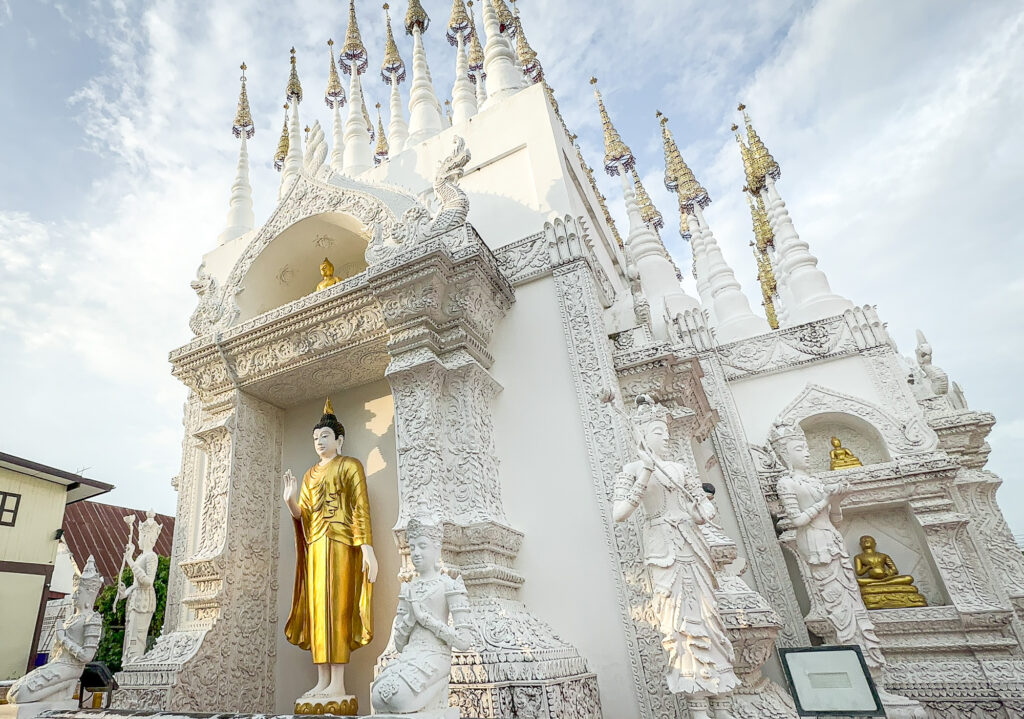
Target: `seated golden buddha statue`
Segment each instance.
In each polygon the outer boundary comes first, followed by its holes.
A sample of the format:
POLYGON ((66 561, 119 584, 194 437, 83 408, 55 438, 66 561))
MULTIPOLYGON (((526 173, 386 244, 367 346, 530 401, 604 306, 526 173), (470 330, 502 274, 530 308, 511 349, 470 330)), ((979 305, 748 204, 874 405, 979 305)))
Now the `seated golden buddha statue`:
POLYGON ((839 438, 834 436, 831 439, 831 444, 833 448, 830 452, 830 470, 842 469, 862 466, 860 460, 849 450, 843 447, 839 438))
POLYGON ((860 545, 862 552, 855 557, 854 565, 863 601, 867 609, 883 609, 927 606, 927 602, 914 585, 912 576, 899 574, 896 565, 889 555, 876 551, 876 541, 870 534, 860 537, 860 545))
POLYGON ((326 256, 320 266, 320 271, 323 278, 321 282, 317 286, 316 291, 323 290, 342 281, 334 275, 334 266, 326 256))

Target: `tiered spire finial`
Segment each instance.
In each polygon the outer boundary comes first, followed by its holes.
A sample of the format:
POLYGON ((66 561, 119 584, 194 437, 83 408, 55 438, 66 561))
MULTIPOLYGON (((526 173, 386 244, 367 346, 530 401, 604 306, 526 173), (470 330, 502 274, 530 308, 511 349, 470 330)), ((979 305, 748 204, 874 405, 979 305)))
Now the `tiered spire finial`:
POLYGON ((631 171, 637 203, 644 223, 656 229, 660 229, 664 227, 664 221, 662 215, 653 204, 650 197, 642 184, 641 180, 634 165, 631 171))
POLYGON ((451 13, 448 24, 446 36, 450 44, 456 46, 460 37, 463 41, 467 40, 472 31, 472 25, 463 0, 453 0, 451 13))
POLYGON ((695 205, 701 208, 707 207, 712 202, 706 189, 696 180, 695 176, 683 159, 667 125, 668 118, 660 110, 655 113, 661 123, 666 166, 665 177, 665 188, 676 192, 679 198, 680 208, 687 213, 692 213, 695 205))
POLYGON ((467 2, 471 34, 469 40, 469 50, 468 55, 469 69, 475 82, 480 83, 484 77, 482 73, 484 62, 484 52, 479 38, 479 34, 477 30, 473 13, 473 0, 467 2))
POLYGON ((762 302, 769 325, 773 329, 779 329, 779 322, 775 304, 775 299, 777 292, 777 282, 768 249, 773 242, 770 225, 762 202, 759 196, 755 197, 749 192, 749 188, 743 188, 748 191, 747 197, 752 219, 755 241, 750 243, 754 254, 757 267, 757 278, 761 288, 762 296, 762 302))
POLYGON ((744 141, 737 124, 733 123, 730 128, 734 133, 740 152, 746 180, 746 187, 750 192, 759 193, 763 186, 763 178, 757 178, 751 161, 751 157, 749 149, 744 141))
POLYGON ((537 83, 543 79, 543 70, 537 54, 529 44, 525 35, 517 6, 515 11, 514 18, 516 29, 516 50, 518 62, 522 69, 525 77, 532 83, 537 83))
POLYGON ((405 18, 405 26, 407 34, 414 35, 414 29, 418 29, 423 34, 429 26, 430 19, 422 5, 420 0, 410 0, 405 18))
POLYGON ((766 176, 775 181, 781 178, 781 168, 764 144, 753 127, 745 105, 740 103, 736 109, 742 113, 747 133, 747 142, 749 157, 754 183, 750 184, 751 188, 757 191, 764 185, 766 176))
POLYGON ((280 172, 283 168, 285 159, 288 153, 289 145, 288 116, 289 104, 285 103, 283 107, 285 111, 282 131, 274 158, 274 168, 280 172))
POLYGON ((235 137, 241 137, 244 132, 246 139, 251 139, 254 134, 254 125, 251 114, 246 87, 246 79, 245 72, 248 66, 243 62, 240 66, 242 73, 240 79, 241 87, 235 117, 233 122, 232 131, 235 137))
POLYGON ((386 31, 385 53, 381 68, 381 76, 384 82, 390 85, 393 81, 398 84, 406 78, 406 67, 399 53, 393 34, 388 3, 384 3, 383 7, 386 17, 385 25, 386 31))
POLYGON ((515 17, 504 0, 490 0, 495 8, 499 25, 499 31, 506 34, 510 37, 514 37, 518 30, 515 20, 515 17))
POLYGON ((377 142, 375 150, 374 159, 375 165, 381 164, 384 160, 388 159, 389 153, 389 146, 382 122, 380 109, 382 104, 376 102, 377 118, 377 142))
POLYGON ((286 89, 286 99, 291 102, 299 103, 302 99, 302 88, 298 77, 296 63, 295 49, 293 46, 290 51, 291 56, 290 61, 291 68, 288 83, 286 89))
POLYGON ((610 175, 619 175, 621 167, 628 171, 634 167, 635 159, 631 151, 623 141, 612 123, 604 105, 602 97, 597 87, 597 77, 590 77, 590 84, 594 86, 594 94, 597 101, 603 128, 605 152, 604 164, 606 172, 610 175))
POLYGON ((346 33, 346 40, 338 60, 346 74, 351 74, 353 66, 359 75, 365 72, 368 66, 368 55, 359 30, 354 4, 354 0, 350 0, 348 25, 346 33))
POLYGON ((375 129, 364 98, 362 106, 362 113, 364 121, 365 121, 370 142, 374 141, 376 137, 375 129))
POLYGON ((329 77, 328 84, 325 93, 325 103, 331 109, 344 106, 346 99, 344 90, 338 73, 333 50, 334 42, 332 38, 327 41, 330 56, 329 77))

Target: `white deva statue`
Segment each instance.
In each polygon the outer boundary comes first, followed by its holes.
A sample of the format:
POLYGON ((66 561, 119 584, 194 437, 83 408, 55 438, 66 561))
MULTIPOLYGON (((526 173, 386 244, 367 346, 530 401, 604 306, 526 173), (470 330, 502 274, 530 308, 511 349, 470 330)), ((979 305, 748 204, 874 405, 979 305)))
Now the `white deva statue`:
POLYGON ((734 652, 719 615, 715 595, 717 584, 709 548, 699 526, 715 518, 716 510, 703 491, 701 482, 682 464, 667 460, 669 410, 646 395, 639 395, 632 419, 637 433, 639 460, 626 465, 615 482, 612 516, 616 521, 626 521, 642 503, 645 512, 644 545, 645 562, 650 570, 654 592, 654 610, 669 662, 668 687, 673 692, 687 695, 692 719, 704 719, 707 715, 707 700, 727 695, 741 684, 733 669, 734 652))
POLYGON ((809 472, 810 450, 802 430, 786 425, 776 425, 772 428, 770 440, 777 454, 789 471, 777 481, 777 491, 785 517, 779 528, 794 530, 796 547, 806 571, 807 579, 815 585, 809 588, 819 599, 827 619, 834 628, 837 643, 841 645, 859 644, 889 717, 918 719, 927 716, 919 702, 886 691, 882 683, 882 670, 886 664, 874 626, 863 603, 855 572, 842 536, 833 523, 842 520, 840 502, 851 489, 848 481, 837 480, 826 483, 809 472))
POLYGON ((138 538, 140 553, 136 559, 132 558, 135 548, 130 541, 126 546, 124 558, 133 575, 133 584, 126 589, 119 581, 118 590, 118 598, 127 597, 126 612, 126 620, 122 658, 123 665, 140 658, 146 651, 147 638, 151 621, 156 608, 156 597, 154 582, 158 567, 158 556, 153 549, 162 530, 162 525, 155 521, 153 511, 148 511, 146 520, 139 525, 138 538))
POLYGON ((375 713, 416 714, 421 717, 458 718, 459 710, 448 706, 452 648, 466 651, 471 645, 471 622, 468 596, 462 577, 454 579, 439 571, 443 529, 441 525, 424 523, 414 518, 408 524, 406 531, 412 562, 418 577, 401 585, 396 616, 392 631, 392 641, 399 654, 382 670, 371 686, 371 703, 375 713), (449 614, 455 626, 448 625, 449 614))
POLYGON ((35 669, 16 681, 9 690, 7 700, 14 705, 45 701, 54 702, 72 700, 79 679, 86 664, 94 658, 100 638, 102 627, 102 616, 93 610, 96 597, 102 586, 103 578, 96 569, 94 558, 90 556, 82 573, 75 577, 72 598, 73 612, 57 631, 51 658, 48 663, 35 669))

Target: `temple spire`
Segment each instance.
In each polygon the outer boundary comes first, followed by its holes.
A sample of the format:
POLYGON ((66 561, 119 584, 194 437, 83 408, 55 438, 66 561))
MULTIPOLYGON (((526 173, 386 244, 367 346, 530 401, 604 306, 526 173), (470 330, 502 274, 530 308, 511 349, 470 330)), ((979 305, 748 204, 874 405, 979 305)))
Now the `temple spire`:
POLYGON ((225 230, 218 236, 219 244, 223 244, 252 230, 254 225, 252 190, 249 178, 249 167, 247 141, 254 136, 254 126, 247 96, 245 72, 248 66, 243 62, 240 67, 242 74, 240 78, 241 87, 232 129, 234 136, 241 139, 235 179, 232 185, 225 230))
POLYGON ((664 226, 663 216, 656 208, 647 192, 643 186, 640 178, 634 165, 631 171, 635 194, 640 213, 644 223, 655 229, 662 229, 664 226))
POLYGON ((339 59, 343 72, 350 74, 349 109, 344 135, 345 144, 344 161, 344 172, 353 177, 373 167, 373 158, 369 128, 372 127, 366 108, 361 86, 360 75, 365 72, 368 66, 368 55, 359 31, 354 5, 354 0, 350 0, 349 19, 345 42, 339 59))
POLYGON ((703 209, 710 204, 710 196, 684 161, 667 125, 667 118, 660 111, 656 114, 661 124, 666 163, 665 185, 669 190, 674 189, 678 196, 682 222, 691 236, 691 246, 694 256, 695 277, 702 302, 712 307, 718 342, 725 343, 766 332, 770 328, 764 319, 753 314, 734 272, 727 262, 703 214, 703 209))
POLYGON ((285 111, 284 115, 284 119, 278 145, 274 157, 274 168, 279 171, 283 170, 284 162, 288 152, 289 141, 288 126, 288 116, 289 104, 285 103, 283 107, 285 111))
POLYGON ((441 110, 441 106, 434 89, 421 34, 429 27, 430 19, 419 0, 410 0, 405 19, 405 31, 413 37, 412 83, 410 88, 409 111, 410 115, 409 128, 410 135, 406 147, 417 144, 441 131, 444 126, 441 110))
POLYGON ((299 117, 299 107, 303 94, 297 71, 295 50, 293 46, 290 51, 290 71, 289 78, 286 88, 286 98, 291 105, 290 112, 287 155, 284 160, 281 190, 282 196, 290 184, 297 180, 303 166, 302 135, 299 117))
POLYGON ((537 54, 529 44, 523 28, 517 5, 514 14, 517 60, 525 78, 531 85, 543 80, 543 70, 537 54))
POLYGON ((377 114, 377 142, 374 155, 374 161, 375 165, 380 165, 383 161, 388 159, 389 153, 389 146, 383 125, 380 112, 381 104, 377 102, 376 106, 377 114))
POLYGON ((755 239, 750 244, 753 250, 757 268, 757 278, 761 288, 762 296, 762 302, 769 325, 773 329, 779 329, 779 322, 776 305, 777 283, 770 255, 773 238, 766 214, 759 197, 755 201, 755 196, 747 191, 746 193, 751 216, 754 235, 755 239))
POLYGON ((385 54, 381 69, 381 79, 390 86, 390 100, 389 104, 390 118, 389 124, 390 148, 392 154, 396 154, 404 150, 409 134, 409 130, 404 114, 399 85, 406 77, 406 67, 399 53, 393 34, 388 3, 384 3, 386 35, 385 54))
POLYGON ((339 173, 343 172, 344 144, 344 136, 341 109, 346 101, 345 93, 337 69, 333 48, 334 40, 329 38, 328 43, 330 59, 328 84, 325 93, 325 103, 332 111, 333 116, 331 168, 334 172, 339 173))
POLYGON ((487 37, 484 49, 484 67, 487 83, 487 107, 513 94, 522 87, 521 76, 515 65, 516 58, 514 50, 508 38, 502 32, 503 27, 511 29, 508 24, 513 18, 502 0, 483 0, 482 14, 487 37), (499 2, 503 12, 494 6, 499 2), (507 19, 503 19, 503 13, 508 13, 507 19))
POLYGON ((453 0, 452 9, 448 25, 447 38, 450 44, 456 46, 456 58, 455 81, 452 92, 452 124, 461 124, 477 113, 477 102, 473 84, 470 78, 466 44, 473 31, 471 22, 463 0, 453 0))
POLYGON ((487 98, 485 84, 486 74, 483 70, 484 66, 484 53, 480 42, 473 12, 473 0, 468 0, 467 4, 468 8, 470 24, 470 35, 468 51, 468 69, 470 78, 475 86, 476 99, 478 111, 482 107, 487 98))
POLYGON ((618 132, 613 125, 604 105, 602 97, 598 88, 596 77, 590 77, 590 84, 594 86, 594 94, 597 101, 603 129, 605 154, 604 165, 606 172, 610 175, 619 175, 620 167, 628 172, 635 166, 635 159, 630 149, 622 140, 618 132))
POLYGON ((781 176, 781 169, 756 132, 744 105, 740 104, 737 110, 742 113, 747 133, 747 146, 749 167, 748 187, 763 203, 774 238, 776 279, 784 307, 783 326, 800 324, 841 314, 853 306, 849 300, 834 293, 824 272, 817 267, 818 260, 809 250, 809 244, 799 237, 784 202, 778 192, 775 183, 781 176))

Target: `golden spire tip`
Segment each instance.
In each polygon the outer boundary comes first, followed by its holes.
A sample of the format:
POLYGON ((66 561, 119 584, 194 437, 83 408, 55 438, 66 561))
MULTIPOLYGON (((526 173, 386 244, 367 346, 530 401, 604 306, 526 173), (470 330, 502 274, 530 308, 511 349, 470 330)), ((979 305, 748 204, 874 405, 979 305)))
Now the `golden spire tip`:
POLYGON ((593 76, 589 79, 589 83, 593 85, 596 85, 597 81, 597 78, 593 76))
POLYGON ((741 102, 740 102, 737 107, 737 111, 743 112, 746 108, 745 104, 741 102))

